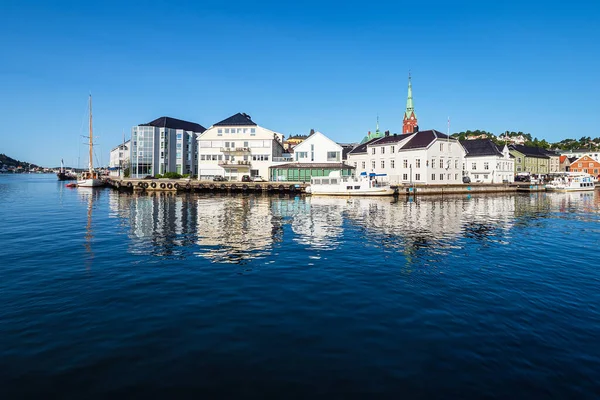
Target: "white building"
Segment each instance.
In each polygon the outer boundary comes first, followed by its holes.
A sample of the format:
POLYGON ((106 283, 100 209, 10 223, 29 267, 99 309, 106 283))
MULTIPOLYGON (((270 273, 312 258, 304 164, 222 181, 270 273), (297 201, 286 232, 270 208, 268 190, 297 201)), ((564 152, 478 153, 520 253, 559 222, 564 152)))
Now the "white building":
POLYGON ((592 150, 583 148, 583 149, 570 150, 566 151, 563 151, 559 154, 562 155, 566 156, 570 159, 572 158, 576 158, 578 159, 586 155, 590 156, 592 158, 596 161, 600 162, 600 151, 596 150, 592 150))
POLYGON ((283 134, 261 127, 251 120, 250 116, 244 113, 238 113, 213 125, 198 137, 198 179, 210 179, 219 175, 234 181, 241 180, 244 175, 268 177, 269 169, 274 159, 282 159, 283 147, 283 134))
POLYGON ((311 176, 327 176, 333 171, 340 171, 345 175, 353 173, 353 168, 343 162, 344 147, 330 139, 320 132, 315 132, 293 148, 293 158, 286 161, 276 162, 271 166, 268 178, 272 181, 286 181, 305 182, 310 181, 311 176))
POLYGON ((338 144, 320 132, 317 131, 302 142, 295 146, 294 151, 294 161, 302 163, 339 163, 342 159, 342 146, 338 144))
POLYGON ((357 175, 363 172, 370 173, 387 174, 391 183, 398 184, 457 184, 462 183, 462 167, 465 151, 461 144, 456 140, 436 130, 427 130, 414 133, 388 135, 377 139, 373 139, 356 147, 348 155, 348 164, 354 166, 357 175))
POLYGON ((480 139, 476 140, 469 140, 461 142, 466 151, 465 162, 465 172, 472 182, 495 183, 514 182, 514 158, 511 157, 508 146, 503 145, 501 150, 495 143, 488 139, 480 139))
POLYGON ((130 150, 130 176, 136 178, 170 172, 193 175, 197 175, 197 158, 196 137, 206 130, 199 124, 168 117, 161 117, 151 122, 133 127, 130 150))
POLYGON ((111 176, 123 176, 123 172, 124 168, 128 165, 129 159, 129 155, 130 139, 122 144, 114 148, 110 151, 110 155, 109 168, 111 176))

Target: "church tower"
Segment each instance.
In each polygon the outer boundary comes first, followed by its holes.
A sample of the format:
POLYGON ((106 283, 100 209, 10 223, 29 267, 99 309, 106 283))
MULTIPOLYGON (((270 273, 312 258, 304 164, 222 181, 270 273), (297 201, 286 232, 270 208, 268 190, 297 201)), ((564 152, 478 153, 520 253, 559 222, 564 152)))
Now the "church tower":
POLYGON ((412 96, 412 90, 411 77, 409 72, 408 81, 408 92, 406 108, 404 115, 403 122, 403 128, 402 133, 415 133, 418 129, 418 124, 417 117, 414 111, 413 101, 412 96))

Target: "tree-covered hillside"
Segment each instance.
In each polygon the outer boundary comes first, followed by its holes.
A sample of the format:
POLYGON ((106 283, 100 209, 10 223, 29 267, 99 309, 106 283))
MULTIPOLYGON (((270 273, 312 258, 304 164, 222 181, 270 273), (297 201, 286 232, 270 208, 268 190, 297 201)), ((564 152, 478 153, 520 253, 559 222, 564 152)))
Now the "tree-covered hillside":
POLYGON ((26 162, 21 161, 11 158, 4 154, 0 154, 0 164, 4 165, 6 167, 21 167, 24 169, 29 169, 38 167, 37 165, 26 162))

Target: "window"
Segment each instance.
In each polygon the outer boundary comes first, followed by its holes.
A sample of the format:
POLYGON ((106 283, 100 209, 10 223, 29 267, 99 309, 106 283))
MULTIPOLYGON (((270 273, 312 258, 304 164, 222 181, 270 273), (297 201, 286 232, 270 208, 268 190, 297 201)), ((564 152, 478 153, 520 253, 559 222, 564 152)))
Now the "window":
POLYGON ((366 167, 366 162, 364 161, 362 161, 362 169, 364 170, 366 167))
POLYGON ((385 154, 385 148, 383 145, 381 148, 381 154, 385 154))
POLYGON ((477 168, 476 162, 473 162, 472 165, 472 170, 476 170, 477 168))
POLYGON ((440 152, 444 151, 443 150, 443 143, 440 143, 440 152))
POLYGON ((374 156, 375 152, 375 148, 372 148, 372 153, 374 156))
POLYGON ((519 156, 517 159, 517 163, 520 164, 521 164, 521 159, 519 156))
POLYGON ((393 169, 395 168, 395 160, 391 159, 393 160, 390 160, 390 168, 393 169))
POLYGON ((220 134, 224 133, 223 132, 223 129, 218 129, 217 133, 220 134))
POLYGON ((451 179, 451 174, 447 174, 447 180, 450 181, 451 179))
POLYGON ((578 163, 578 167, 582 167, 582 163, 578 163))
POLYGON ((403 159, 403 168, 408 168, 408 161, 407 159, 403 159))
POLYGON ((338 152, 332 151, 334 152, 327 152, 327 161, 339 161, 339 152, 338 152))
POLYGON ((454 176, 454 180, 458 180, 458 174, 455 174, 454 176))
POLYGON ((372 164, 372 168, 374 171, 375 167, 375 162, 373 159, 372 164))
POLYGON ((179 132, 176 136, 177 139, 182 139, 182 134, 180 133, 179 132))
POLYGON ((440 181, 444 180, 444 174, 441 174, 439 175, 440 181))
POLYGON ((450 152, 452 148, 452 144, 450 143, 448 143, 448 151, 450 152))
POLYGON ((251 134, 255 134, 256 133, 256 129, 254 128, 250 128, 250 132, 251 134))
POLYGON ((431 176, 431 180, 434 181, 435 181, 435 174, 432 174, 431 176))
POLYGON ((391 153, 395 153, 395 146, 392 145, 391 148, 391 153))
POLYGON ((593 167, 595 165, 593 163, 589 163, 589 167, 593 167))
POLYGON ((245 148, 249 147, 248 142, 249 141, 245 141, 243 145, 243 147, 247 147, 245 148))
POLYGON ((383 159, 381 162, 381 168, 384 169, 385 167, 385 162, 383 159))
POLYGON ((454 168, 457 169, 459 168, 459 161, 457 160, 455 160, 454 168))
POLYGON ((583 171, 584 173, 588 173, 588 169, 586 167, 583 171))
POLYGON ((421 177, 420 179, 420 174, 418 173, 416 174, 415 175, 415 180, 420 181, 421 177))
POLYGON ((487 180, 489 176, 488 174, 484 174, 484 179, 486 179, 487 180))
POLYGON ((484 170, 489 170, 489 162, 484 162, 484 170))
POLYGON ((403 180, 406 181, 408 180, 408 174, 404 173, 406 174, 403 174, 403 180))
POLYGON ((237 133, 242 133, 242 128, 237 128, 237 133))
POLYGON ((415 162, 415 164, 416 168, 420 168, 421 164, 420 159, 416 159, 415 162))
POLYGON ((432 158, 431 163, 432 168, 435 169, 436 163, 436 159, 434 158, 432 158))
POLYGON ((442 168, 443 170, 444 166, 444 160, 442 159, 440 159, 440 163, 439 164, 440 168, 442 168))

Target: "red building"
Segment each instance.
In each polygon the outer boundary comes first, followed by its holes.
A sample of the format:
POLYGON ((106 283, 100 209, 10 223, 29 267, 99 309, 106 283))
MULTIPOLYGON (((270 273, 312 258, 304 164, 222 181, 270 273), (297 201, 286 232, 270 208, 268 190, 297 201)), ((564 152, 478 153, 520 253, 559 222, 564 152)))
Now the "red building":
POLYGON ((591 157, 587 155, 581 157, 575 161, 571 163, 570 168, 570 172, 582 172, 587 173, 595 177, 599 175, 600 171, 600 162, 596 161, 591 157))
POLYGON ((406 109, 404 114, 403 123, 403 129, 402 133, 404 134, 409 133, 413 133, 418 131, 418 123, 416 114, 414 110, 412 95, 412 90, 411 77, 409 72, 408 83, 408 93, 406 109))

